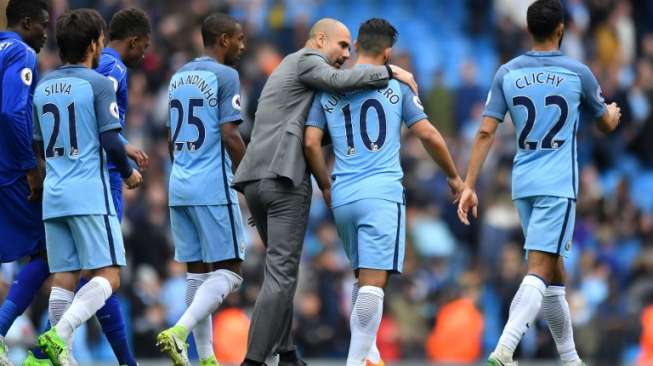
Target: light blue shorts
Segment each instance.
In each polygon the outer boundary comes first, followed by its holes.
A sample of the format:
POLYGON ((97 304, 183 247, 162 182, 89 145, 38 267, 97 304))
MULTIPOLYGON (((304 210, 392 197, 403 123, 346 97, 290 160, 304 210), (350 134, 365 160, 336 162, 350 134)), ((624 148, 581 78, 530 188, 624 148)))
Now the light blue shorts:
POLYGON ((176 206, 170 207, 171 226, 175 245, 175 260, 182 262, 201 262, 210 263, 236 259, 245 260, 244 229, 241 214, 238 204, 229 205, 191 206, 176 206))
POLYGON ((76 216, 67 216, 45 220, 46 244, 49 268, 52 273, 96 269, 112 266, 122 266, 126 264, 124 247, 120 224, 116 216, 106 215, 78 215, 76 216))
POLYGON ((336 207, 333 210, 338 232, 344 244, 345 250, 350 260, 353 269, 367 269, 384 270, 396 273, 402 273, 405 249, 405 205, 403 204, 382 199, 362 199, 357 201, 336 207))
POLYGON ((528 251, 538 251, 556 254, 566 257, 571 249, 576 213, 576 203, 574 199, 550 196, 535 196, 514 200, 514 203, 519 213, 521 223, 525 239, 524 249, 528 251))

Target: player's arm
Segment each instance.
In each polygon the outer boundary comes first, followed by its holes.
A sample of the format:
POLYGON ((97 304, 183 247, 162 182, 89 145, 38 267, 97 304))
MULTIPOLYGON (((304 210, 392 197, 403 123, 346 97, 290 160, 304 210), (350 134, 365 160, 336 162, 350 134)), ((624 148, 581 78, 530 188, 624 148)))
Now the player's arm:
POLYGON ((496 73, 487 99, 482 121, 473 143, 471 155, 465 180, 465 188, 462 193, 459 201, 458 210, 458 214, 459 218, 464 224, 469 225, 468 214, 470 210, 475 218, 478 216, 478 198, 475 191, 476 182, 482 167, 495 138, 496 132, 500 122, 503 120, 508 109, 503 90, 503 79, 508 71, 503 65, 496 73))
POLYGON ((461 195, 458 210, 458 215, 460 219, 464 224, 469 225, 468 213, 471 210, 475 219, 478 215, 478 199, 475 192, 476 183, 482 167, 486 159, 490 149, 495 139, 497 129, 499 125, 500 121, 492 117, 484 116, 473 143, 472 150, 465 181, 465 188, 461 195))
POLYGON ((447 147, 445 140, 436 128, 426 119, 422 119, 412 124, 409 130, 418 137, 431 157, 436 163, 445 172, 449 184, 455 197, 457 197, 462 191, 463 187, 463 182, 459 175, 452 157, 447 147))
POLYGON ((582 94, 581 102, 585 111, 589 112, 591 116, 595 119, 598 129, 606 134, 610 133, 618 127, 621 116, 621 109, 615 102, 606 106, 598 81, 587 66, 582 66, 578 71, 581 80, 582 94))
POLYGON ((346 69, 338 69, 330 65, 322 55, 312 52, 301 54, 298 64, 298 70, 299 80, 313 89, 335 93, 360 89, 365 89, 382 88, 386 87, 390 79, 394 78, 407 84, 417 93, 417 85, 412 74, 395 65, 387 66, 378 66, 366 68, 346 69))
POLYGON ((322 141, 324 133, 321 128, 313 126, 306 126, 304 134, 304 152, 308 166, 315 178, 320 189, 323 193, 327 206, 330 206, 330 195, 331 183, 322 147, 322 141))
POLYGON ((326 117, 320 103, 321 98, 321 94, 318 93, 315 97, 307 118, 304 134, 304 154, 309 168, 316 180, 319 187, 323 194, 327 206, 331 205, 331 197, 330 192, 331 186, 331 182, 325 159, 323 152, 323 146, 324 130, 327 124, 326 117))
POLYGON ((136 188, 142 184, 142 177, 139 171, 130 167, 124 143, 120 137, 121 124, 118 107, 116 101, 115 92, 112 82, 106 78, 102 78, 93 82, 94 100, 94 106, 100 140, 101 145, 111 161, 115 164, 119 172, 129 189, 136 188))
POLYGON ((36 160, 32 150, 32 112, 32 106, 30 98, 30 89, 33 82, 34 75, 33 71, 36 66, 36 57, 25 49, 17 49, 7 61, 2 80, 2 97, 0 106, 1 120, 6 124, 2 129, 12 136, 6 141, 11 141, 12 146, 10 147, 14 157, 18 160, 18 167, 23 170, 36 169, 36 160))
POLYGON ((239 131, 238 126, 242 121, 240 94, 240 84, 238 72, 231 68, 224 68, 219 71, 218 76, 220 83, 218 91, 219 104, 218 115, 221 137, 223 142, 232 162, 232 167, 234 174, 245 153, 246 146, 239 131))
POLYGON ((234 173, 239 165, 245 153, 246 146, 239 131, 237 123, 229 122, 231 123, 224 123, 220 125, 220 129, 222 138, 222 143, 225 144, 226 149, 232 162, 232 169, 234 173))

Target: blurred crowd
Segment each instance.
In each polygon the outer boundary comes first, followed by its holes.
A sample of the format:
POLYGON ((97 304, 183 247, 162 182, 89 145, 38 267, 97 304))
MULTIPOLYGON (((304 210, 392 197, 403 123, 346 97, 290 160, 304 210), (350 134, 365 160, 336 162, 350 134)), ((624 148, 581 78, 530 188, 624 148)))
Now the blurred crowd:
MULTIPOLYGON (((211 11, 227 12, 242 22, 247 38, 247 49, 239 67, 245 120, 240 131, 248 139, 258 98, 266 79, 285 55, 303 46, 311 23, 324 16, 342 19, 355 36, 359 23, 370 17, 385 17, 400 30, 392 62, 415 72, 421 88, 421 96, 430 119, 444 135, 463 175, 491 79, 499 65, 527 50, 529 42, 525 29, 526 0, 358 0, 194 0, 182 1, 126 0, 52 0, 52 20, 69 7, 94 7, 108 20, 120 7, 137 6, 146 10, 153 20, 153 42, 140 69, 129 70, 129 105, 126 134, 131 143, 145 148, 153 161, 141 189, 125 192, 126 214, 123 224, 128 260, 120 290, 136 355, 140 358, 160 358, 154 346, 154 334, 175 322, 184 310, 185 268, 174 261, 167 202, 167 179, 170 168, 166 143, 167 83, 174 70, 202 52, 199 23, 211 11)), ((653 2, 645 0, 566 0, 567 20, 563 52, 589 65, 599 80, 607 101, 616 101, 624 112, 620 128, 611 136, 603 136, 588 120, 580 124, 578 150, 581 172, 577 219, 571 254, 566 261, 568 294, 580 355, 598 365, 632 364, 653 365, 653 128, 653 2)), ((402 157, 407 193, 407 249, 404 274, 391 278, 378 343, 386 363, 401 359, 424 359, 462 363, 478 361, 494 347, 507 317, 510 302, 524 274, 523 236, 510 195, 510 174, 515 145, 513 128, 508 119, 502 126, 479 183, 481 212, 470 228, 459 224, 445 178, 416 139, 407 132, 403 138, 402 157)), ((295 336, 305 358, 341 358, 347 356, 352 275, 330 213, 315 188, 296 299, 295 336)), ((240 292, 229 297, 214 319, 216 355, 225 364, 235 363, 245 355, 248 319, 263 277, 264 248, 255 230, 248 226, 244 284, 240 292)), ((545 322, 538 322, 527 334, 518 351, 518 359, 549 359, 558 358, 545 322)), ((76 335, 75 346, 79 361, 113 360, 97 324, 92 322, 76 335)), ((35 331, 46 320, 47 296, 46 291, 14 329, 16 344, 30 342, 35 331)), ((38 56, 42 70, 53 69, 59 62, 51 32, 49 46, 38 56)), ((10 281, 15 265, 3 265, 3 280, 10 281)))

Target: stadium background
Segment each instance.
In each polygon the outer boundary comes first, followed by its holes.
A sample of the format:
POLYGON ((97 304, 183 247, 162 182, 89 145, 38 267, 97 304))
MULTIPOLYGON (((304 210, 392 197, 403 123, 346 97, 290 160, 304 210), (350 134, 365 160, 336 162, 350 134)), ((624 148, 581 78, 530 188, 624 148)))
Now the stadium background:
MULTIPOLYGON (((95 7, 108 20, 116 10, 130 5, 146 9, 153 22, 153 38, 142 68, 129 71, 128 140, 145 148, 153 160, 142 189, 125 192, 126 216, 123 225, 129 265, 124 271, 121 294, 135 351, 139 359, 160 359, 154 347, 154 335, 177 320, 184 308, 184 267, 173 262, 166 189, 169 167, 166 143, 167 83, 174 70, 201 52, 200 20, 211 11, 226 11, 241 21, 247 37, 247 50, 240 66, 245 121, 241 132, 248 137, 258 96, 267 77, 284 55, 302 47, 312 21, 325 16, 337 17, 350 27, 354 38, 360 22, 372 16, 388 18, 400 31, 392 62, 415 72, 420 85, 421 97, 432 122, 444 133, 460 170, 464 172, 490 80, 498 66, 529 47, 524 29, 527 0, 329 0, 195 0, 181 1, 125 0, 52 0, 51 21, 68 8, 95 7)), ((653 1, 565 0, 568 22, 562 50, 589 65, 601 82, 606 100, 619 102, 624 112, 621 125, 613 136, 604 137, 588 123, 583 123, 578 134, 581 190, 572 253, 567 261, 568 287, 578 350, 595 365, 653 364, 653 88, 653 1)), ((442 175, 413 136, 405 135, 401 154, 408 194, 406 274, 392 279, 386 295, 386 308, 378 339, 383 358, 393 365, 399 360, 425 360, 461 363, 480 361, 496 344, 512 297, 524 273, 521 230, 510 197, 510 169, 514 146, 511 123, 504 123, 480 181, 481 218, 468 228, 458 222, 442 175)), ((315 190, 296 300, 295 336, 304 356, 311 359, 342 359, 347 353, 351 274, 331 219, 319 193, 315 190)), ((232 364, 244 355, 248 320, 262 277, 263 248, 255 231, 248 227, 248 258, 244 267, 245 283, 239 294, 230 296, 214 319, 216 355, 226 364, 232 364)), ((46 290, 14 327, 8 338, 13 354, 20 359, 36 335, 33 324, 43 325, 48 295, 46 290)), ((77 358, 84 364, 110 363, 114 358, 95 321, 76 333, 75 346, 77 358)), ((558 357, 545 324, 541 321, 526 334, 519 351, 519 360, 552 360, 558 357)), ((51 25, 48 46, 38 57, 42 72, 58 66, 51 25)), ((18 264, 2 265, 2 296, 18 264)))

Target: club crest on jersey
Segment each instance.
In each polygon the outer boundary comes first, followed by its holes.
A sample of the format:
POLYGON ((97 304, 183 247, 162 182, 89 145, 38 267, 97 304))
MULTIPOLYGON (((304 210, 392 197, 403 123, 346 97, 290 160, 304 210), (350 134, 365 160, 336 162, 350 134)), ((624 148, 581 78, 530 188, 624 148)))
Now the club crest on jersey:
POLYGON ((232 107, 237 110, 240 111, 241 109, 241 104, 240 95, 236 94, 232 99, 232 107))
POLYGON ((413 102, 417 108, 418 107, 420 110, 424 110, 423 104, 422 103, 418 96, 413 96, 413 102))
POLYGON ((112 102, 109 108, 111 114, 114 118, 119 119, 119 111, 118 106, 116 102, 112 102))
POLYGON ((25 68, 21 70, 20 75, 22 81, 26 86, 30 86, 32 84, 33 80, 33 75, 32 70, 28 68, 25 68))

